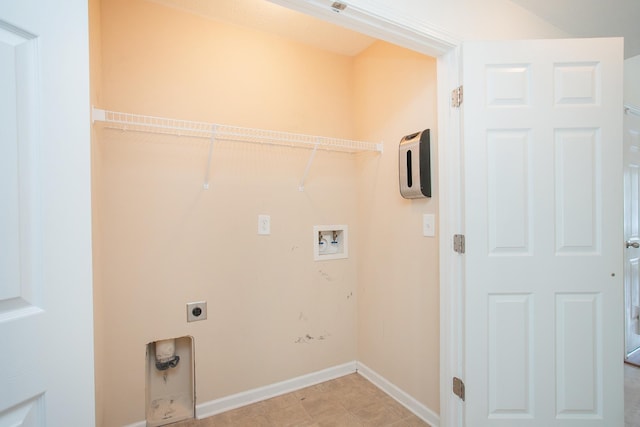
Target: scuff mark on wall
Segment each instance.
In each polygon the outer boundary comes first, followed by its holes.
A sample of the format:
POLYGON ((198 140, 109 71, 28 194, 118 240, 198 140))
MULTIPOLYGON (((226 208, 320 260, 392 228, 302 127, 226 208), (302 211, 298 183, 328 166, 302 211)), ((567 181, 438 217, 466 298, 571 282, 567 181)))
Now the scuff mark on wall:
MULTIPOLYGON (((325 332, 319 335, 313 335, 308 332, 303 335, 299 336, 295 339, 294 343, 299 344, 306 344, 310 343, 314 341, 323 341, 327 339, 332 335, 327 332, 325 332)), ((305 314, 301 311, 298 316, 298 320, 302 322, 309 323, 309 321, 305 314)), ((305 329, 309 328, 313 330, 315 329, 312 325, 308 325, 304 326, 305 329)))
POLYGON ((153 420, 164 420, 169 419, 175 416, 176 412, 180 409, 178 405, 177 400, 170 396, 165 398, 154 399, 151 403, 151 409, 152 413, 151 418, 153 420))
POLYGON ((327 339, 332 335, 328 333, 324 333, 324 334, 317 336, 313 336, 309 334, 307 334, 303 336, 299 336, 294 342, 294 343, 299 344, 306 344, 310 343, 315 340, 319 341, 323 341, 327 339))
POLYGON ((319 274, 326 280, 329 281, 333 281, 333 277, 327 273, 322 270, 318 270, 319 274))
POLYGON ((349 299, 353 296, 353 292, 350 292, 347 296, 346 298, 349 299))

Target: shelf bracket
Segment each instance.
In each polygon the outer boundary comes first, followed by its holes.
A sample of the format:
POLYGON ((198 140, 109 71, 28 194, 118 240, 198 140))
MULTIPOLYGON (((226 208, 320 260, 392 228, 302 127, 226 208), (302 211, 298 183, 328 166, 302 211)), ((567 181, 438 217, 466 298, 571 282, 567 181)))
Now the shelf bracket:
POLYGON ((304 191, 304 183, 308 175, 311 165, 313 161, 319 145, 321 143, 320 138, 317 138, 313 149, 306 166, 303 176, 299 185, 299 191, 302 192, 304 191))
POLYGON ((211 135, 209 143, 208 157, 204 180, 203 188, 206 190, 209 190, 210 171, 212 155, 213 147, 215 140, 217 128, 217 124, 212 124, 211 135))
POLYGON ((96 108, 95 106, 92 106, 92 118, 91 116, 92 125, 96 121, 100 121, 105 122, 106 118, 105 110, 96 108))

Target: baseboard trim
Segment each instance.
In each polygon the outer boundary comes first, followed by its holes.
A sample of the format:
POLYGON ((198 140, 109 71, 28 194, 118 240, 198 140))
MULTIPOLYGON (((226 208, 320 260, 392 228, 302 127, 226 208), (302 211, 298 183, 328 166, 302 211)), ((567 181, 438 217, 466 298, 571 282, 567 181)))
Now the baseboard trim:
POLYGON ((440 416, 392 383, 369 368, 361 362, 357 362, 357 372, 408 409, 421 419, 429 424, 433 427, 439 427, 440 423, 440 416))
POLYGON ((353 361, 347 363, 312 373, 247 391, 202 403, 196 406, 196 418, 201 419, 223 412, 301 389, 313 385, 356 372, 357 361, 353 361))

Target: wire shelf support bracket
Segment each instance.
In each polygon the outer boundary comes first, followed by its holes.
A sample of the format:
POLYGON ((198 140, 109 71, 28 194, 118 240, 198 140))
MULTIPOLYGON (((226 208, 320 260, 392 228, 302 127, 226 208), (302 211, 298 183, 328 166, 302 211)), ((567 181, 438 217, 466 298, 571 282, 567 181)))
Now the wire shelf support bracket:
POLYGON ((316 153, 318 149, 350 153, 365 152, 383 153, 383 143, 377 143, 362 141, 309 135, 226 125, 142 115, 105 110, 92 107, 92 123, 100 122, 106 128, 126 131, 150 133, 207 139, 209 140, 209 148, 203 188, 208 190, 212 155, 214 143, 220 141, 266 144, 311 149, 312 151, 299 187, 299 191, 304 191, 304 183, 316 153))
POLYGON ((210 171, 212 155, 216 132, 216 125, 214 124, 211 129, 212 134, 209 141, 208 156, 204 180, 203 189, 207 190, 209 189, 210 171))
POLYGON ((307 177, 312 163, 316 154, 319 142, 314 146, 314 147, 311 153, 308 161, 302 178, 298 188, 300 192, 304 192, 304 183, 307 177))

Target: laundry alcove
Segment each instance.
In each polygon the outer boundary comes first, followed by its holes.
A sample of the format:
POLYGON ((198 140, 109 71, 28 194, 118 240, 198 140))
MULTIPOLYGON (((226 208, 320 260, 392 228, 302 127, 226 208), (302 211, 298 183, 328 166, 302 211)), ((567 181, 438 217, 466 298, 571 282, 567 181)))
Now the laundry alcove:
POLYGON ((384 142, 384 149, 351 153, 318 149, 307 172, 311 150, 282 145, 214 141, 209 164, 209 140, 109 128, 96 124, 93 129, 96 361, 99 426, 133 425, 145 419, 145 345, 161 337, 193 336, 197 416, 208 402, 355 361, 360 361, 436 413, 439 407, 439 355, 438 240, 422 236, 422 214, 438 212, 438 185, 434 182, 432 199, 404 200, 398 192, 397 145, 403 135, 431 127, 433 158, 437 158, 435 59, 378 40, 350 56, 259 30, 221 21, 154 0, 101 0, 99 26, 92 26, 93 54, 101 59, 92 76, 102 110, 377 143, 384 142), (313 261, 313 225, 346 224, 349 230, 349 256, 343 259, 313 261), (186 323, 185 304, 192 301, 208 301, 208 318, 202 322, 186 323), (257 234, 257 219, 262 213, 271 216, 270 235, 257 234), (203 186, 208 165, 209 189, 203 186))

